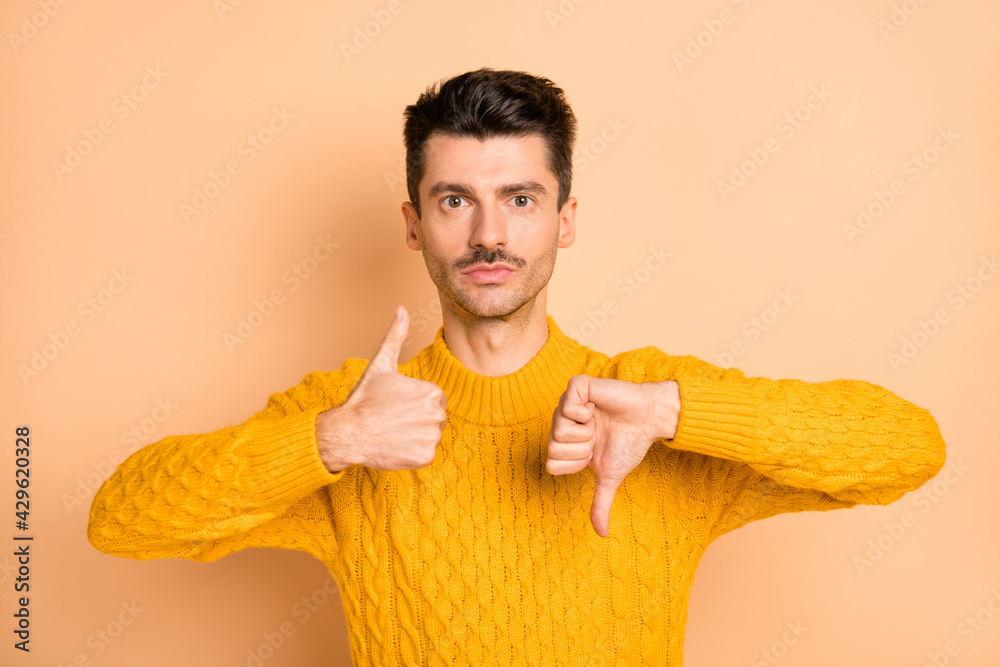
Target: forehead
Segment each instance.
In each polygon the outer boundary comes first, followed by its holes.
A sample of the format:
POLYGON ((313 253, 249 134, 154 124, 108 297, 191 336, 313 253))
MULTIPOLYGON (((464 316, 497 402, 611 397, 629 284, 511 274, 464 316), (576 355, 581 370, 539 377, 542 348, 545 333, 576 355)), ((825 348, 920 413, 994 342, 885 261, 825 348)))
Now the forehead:
POLYGON ((425 173, 421 185, 421 191, 425 193, 437 182, 446 181, 466 184, 474 189, 491 189, 497 185, 515 180, 521 181, 531 179, 549 186, 556 184, 556 176, 549 170, 547 147, 542 135, 534 134, 523 137, 503 137, 480 140, 474 137, 457 137, 436 132, 427 140, 426 149, 425 173))

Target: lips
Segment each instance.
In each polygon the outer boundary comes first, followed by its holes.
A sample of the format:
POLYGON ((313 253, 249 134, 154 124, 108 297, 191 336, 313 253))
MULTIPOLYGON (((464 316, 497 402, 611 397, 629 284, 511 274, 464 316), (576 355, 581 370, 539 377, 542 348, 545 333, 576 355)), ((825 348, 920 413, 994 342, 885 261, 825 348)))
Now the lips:
POLYGON ((513 272, 513 267, 505 263, 495 263, 493 264, 478 264, 463 271, 466 274, 474 272, 504 270, 513 272))
POLYGON ((514 273, 514 269, 509 265, 502 263, 494 264, 478 264, 464 271, 463 274, 475 282, 480 283, 494 283, 501 282, 514 273))

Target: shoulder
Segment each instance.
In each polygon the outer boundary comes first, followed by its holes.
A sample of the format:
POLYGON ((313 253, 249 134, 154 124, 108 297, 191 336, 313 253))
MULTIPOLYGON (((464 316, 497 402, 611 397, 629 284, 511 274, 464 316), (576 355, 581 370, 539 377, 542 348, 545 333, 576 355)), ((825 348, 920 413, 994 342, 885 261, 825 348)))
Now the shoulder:
POLYGON ((725 369, 688 354, 682 355, 672 355, 654 346, 647 346, 621 352, 611 357, 605 357, 606 361, 600 370, 600 377, 636 382, 654 382, 682 377, 700 377, 718 379, 728 375, 742 375, 738 369, 725 369))
POLYGON ((620 352, 612 356, 602 355, 604 359, 599 372, 599 377, 635 382, 651 381, 656 374, 656 370, 669 360, 669 355, 654 346, 643 347, 620 352))

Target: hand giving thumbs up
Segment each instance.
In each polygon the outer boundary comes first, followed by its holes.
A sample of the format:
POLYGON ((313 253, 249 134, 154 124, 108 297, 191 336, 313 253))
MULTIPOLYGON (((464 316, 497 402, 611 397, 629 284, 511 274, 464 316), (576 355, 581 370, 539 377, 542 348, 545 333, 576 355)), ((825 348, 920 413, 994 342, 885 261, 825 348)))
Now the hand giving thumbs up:
POLYGON ((409 316, 405 308, 400 306, 379 348, 343 404, 320 413, 317 417, 317 443, 324 463, 332 473, 355 464, 385 470, 413 469, 426 467, 432 463, 446 423, 447 399, 443 390, 435 383, 403 375, 398 372, 398 360, 401 347, 408 334, 409 316))

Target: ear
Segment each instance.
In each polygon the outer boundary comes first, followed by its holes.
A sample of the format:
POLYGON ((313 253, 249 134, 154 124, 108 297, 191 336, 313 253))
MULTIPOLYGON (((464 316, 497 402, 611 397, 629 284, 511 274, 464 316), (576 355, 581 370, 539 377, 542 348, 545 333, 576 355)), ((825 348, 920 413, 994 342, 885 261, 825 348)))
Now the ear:
POLYGON ((575 220, 577 201, 576 197, 569 197, 563 206, 559 214, 560 233, 559 236, 559 247, 568 247, 572 245, 575 240, 575 220))
POLYGON ((406 228, 405 237, 405 241, 408 247, 413 250, 421 250, 421 246, 417 229, 417 225, 421 224, 415 208, 411 202, 407 201, 402 203, 401 208, 406 228))

